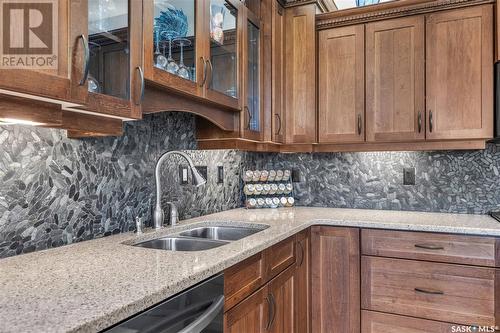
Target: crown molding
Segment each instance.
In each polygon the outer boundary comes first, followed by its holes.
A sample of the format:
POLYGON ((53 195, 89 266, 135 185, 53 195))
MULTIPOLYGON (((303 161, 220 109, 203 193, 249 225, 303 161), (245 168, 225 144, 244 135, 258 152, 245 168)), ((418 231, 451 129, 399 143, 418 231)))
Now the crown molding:
POLYGON ((316 29, 321 30, 336 27, 363 23, 380 20, 427 13, 432 12, 476 5, 494 3, 494 0, 436 0, 432 1, 426 0, 397 0, 399 1, 388 2, 377 5, 349 9, 321 14, 316 16, 316 29))
POLYGON ((326 13, 337 9, 333 0, 278 0, 282 5, 282 6, 286 8, 288 7, 303 6, 301 5, 315 4, 320 12, 322 13, 326 13))

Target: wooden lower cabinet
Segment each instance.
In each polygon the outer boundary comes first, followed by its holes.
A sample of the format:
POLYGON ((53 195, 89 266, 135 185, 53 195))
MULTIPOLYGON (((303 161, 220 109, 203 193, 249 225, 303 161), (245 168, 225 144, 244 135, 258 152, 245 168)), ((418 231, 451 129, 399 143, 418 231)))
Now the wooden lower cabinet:
POLYGON ((359 229, 350 228, 317 226, 312 228, 311 235, 311 283, 312 315, 311 322, 312 332, 337 333, 360 333, 360 272, 359 229))
POLYGON ((363 256, 361 262, 361 280, 362 308, 365 309, 441 321, 446 321, 466 325, 495 325, 495 269, 491 268, 427 262, 423 261, 395 259, 363 256))
POLYGON ((300 332, 295 327, 295 317, 296 313, 295 304, 295 288, 296 270, 294 266, 291 266, 253 294, 224 314, 224 332, 245 333, 269 332, 280 333, 287 333, 300 332))
POLYGON ((224 314, 224 333, 256 333, 265 332, 269 318, 269 301, 267 297, 267 288, 264 287, 247 298, 229 311, 224 314))
POLYGON ((295 317, 296 322, 295 327, 297 332, 310 332, 311 326, 310 317, 311 319, 310 306, 311 305, 310 296, 310 229, 309 229, 297 234, 296 245, 296 270, 294 282, 295 286, 294 294, 295 298, 295 308, 296 312, 295 317))
POLYGON ((272 307, 271 316, 268 325, 268 332, 281 333, 287 332, 288 333, 298 332, 295 328, 295 316, 296 312, 295 305, 295 287, 296 271, 295 267, 290 267, 268 283, 268 296, 271 300, 272 307))
MULTIPOLYGON (((454 327, 456 328, 459 326, 453 324, 422 319, 377 312, 363 310, 361 313, 362 323, 361 328, 363 333, 452 333, 454 327)), ((455 332, 459 332, 456 329, 455 332)))

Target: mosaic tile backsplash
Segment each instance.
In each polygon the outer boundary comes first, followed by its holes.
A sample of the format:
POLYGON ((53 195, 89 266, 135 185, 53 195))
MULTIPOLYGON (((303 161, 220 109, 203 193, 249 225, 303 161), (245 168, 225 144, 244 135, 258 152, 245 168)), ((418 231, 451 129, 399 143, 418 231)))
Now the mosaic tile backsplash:
POLYGON ((489 144, 486 150, 478 151, 414 152, 334 153, 294 154, 275 154, 263 153, 248 155, 251 160, 246 162, 261 168, 294 168, 300 171, 302 181, 295 184, 295 197, 297 205, 305 206, 424 211, 483 214, 493 210, 500 210, 500 146, 489 144), (416 185, 403 185, 403 167, 414 167, 416 171, 416 185))
MULTIPOLYGON (((150 208, 155 202, 154 168, 156 160, 165 151, 176 149, 190 150, 196 148, 194 116, 181 113, 164 113, 145 117, 144 121, 127 123, 124 137, 77 140, 66 139, 65 131, 18 126, 0 126, 0 258, 58 246, 75 242, 135 229, 134 216, 142 216, 150 222, 150 208)), ((172 200, 178 204, 180 218, 188 218, 240 206, 239 175, 241 159, 244 154, 231 150, 213 151, 188 151, 196 165, 207 165, 210 176, 206 185, 198 188, 191 185, 179 186, 178 165, 177 157, 173 156, 172 163, 165 163, 167 168, 163 173, 163 202, 172 200), (218 165, 224 166, 227 181, 223 184, 217 184, 216 171, 218 165)))
POLYGON ((165 151, 176 149, 186 150, 198 165, 207 165, 209 174, 208 184, 197 188, 191 185, 179 186, 178 163, 186 164, 177 157, 172 157, 172 163, 167 163, 162 176, 163 186, 162 202, 175 201, 182 219, 242 206, 240 171, 247 168, 280 168, 299 169, 301 177, 294 190, 296 205, 469 213, 484 214, 491 210, 500 210, 500 146, 490 145, 483 151, 351 153, 280 154, 270 153, 246 153, 233 150, 200 151, 196 149, 194 115, 173 112, 147 116, 143 121, 127 123, 124 137, 77 140, 66 139, 65 131, 18 126, 0 126, 0 258, 44 249, 121 232, 133 230, 135 216, 142 216, 149 222, 154 201, 154 168, 157 158, 165 151), (403 185, 403 167, 416 167, 416 185, 403 185), (224 166, 225 184, 217 184, 217 166, 224 166))

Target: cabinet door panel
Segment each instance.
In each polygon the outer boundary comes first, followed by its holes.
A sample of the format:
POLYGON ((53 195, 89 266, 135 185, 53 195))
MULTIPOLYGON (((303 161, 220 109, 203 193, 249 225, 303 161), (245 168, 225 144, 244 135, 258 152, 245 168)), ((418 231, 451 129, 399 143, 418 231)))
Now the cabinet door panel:
POLYGON ((272 141, 282 143, 284 142, 284 131, 286 127, 284 122, 286 121, 284 105, 284 63, 285 41, 285 25, 284 8, 276 1, 272 1, 273 10, 272 17, 272 92, 272 141))
POLYGON ((426 24, 427 38, 426 70, 427 110, 427 139, 461 139, 488 138, 492 137, 493 111, 493 18, 491 5, 486 5, 436 13, 428 15, 426 24))
POLYGON ((267 287, 263 287, 232 309, 224 314, 224 333, 239 333, 243 332, 248 333, 260 333, 266 331, 266 327, 269 319, 268 312, 269 314, 269 301, 267 301, 267 287))
POLYGON ((383 21, 372 23, 366 25, 366 121, 367 141, 397 141, 420 140, 425 139, 424 118, 425 120, 424 110, 424 16, 414 16, 399 19, 383 21))
POLYGON ((295 317, 296 313, 295 302, 295 289, 296 269, 293 265, 276 277, 276 278, 269 282, 268 292, 275 311, 270 312, 272 315, 269 327, 269 332, 280 333, 284 332, 291 333, 298 332, 295 327, 295 317))
POLYGON ((364 142, 364 25, 353 26, 319 31, 319 143, 335 143, 358 142, 364 142))
POLYGON ((295 327, 297 332, 310 332, 310 254, 310 229, 309 229, 297 234, 296 247, 296 260, 295 293, 295 327))
POLYGON ((203 27, 204 11, 203 0, 171 1, 156 0, 152 1, 144 1, 143 37, 144 41, 144 72, 146 80, 151 81, 160 86, 196 96, 202 94, 202 88, 198 83, 202 82, 205 73, 203 69, 207 66, 202 59, 203 47, 203 42, 200 37, 203 27), (167 29, 167 19, 177 17, 174 10, 182 10, 187 18, 187 25, 185 37, 187 41, 182 42, 182 47, 176 39, 179 33, 167 29), (189 76, 185 75, 187 71, 181 71, 182 76, 178 75, 176 70, 179 69, 182 51, 182 61, 188 70, 189 76))
POLYGON ((285 129, 286 143, 312 143, 316 141, 316 76, 315 5, 313 4, 289 8, 285 9, 285 83, 284 96, 286 114, 285 129))
POLYGON ((312 332, 339 333, 360 333, 360 274, 359 229, 317 226, 312 228, 311 239, 311 254, 313 259, 311 267, 312 332))
MULTIPOLYGON (((52 53, 36 58, 41 60, 47 65, 42 68, 29 65, 23 68, 19 68, 18 58, 26 62, 25 55, 20 50, 26 50, 26 56, 31 57, 30 45, 23 43, 29 39, 24 37, 24 41, 14 39, 11 41, 5 38, 2 54, 7 59, 14 58, 11 69, 8 62, 0 68, 0 89, 12 92, 16 92, 65 101, 73 101, 71 94, 71 84, 72 74, 70 70, 75 63, 71 63, 73 51, 75 52, 74 58, 83 61, 84 56, 81 42, 77 37, 86 31, 86 20, 79 20, 78 16, 87 4, 82 0, 72 1, 55 1, 51 4, 37 4, 33 2, 27 5, 6 2, 2 4, 5 17, 13 18, 11 25, 14 29, 18 27, 12 26, 16 23, 15 13, 23 13, 31 9, 40 10, 43 18, 43 32, 38 38, 52 53), (16 44, 16 51, 12 52, 8 46, 16 44), (53 15, 51 23, 49 20, 48 15, 53 15), (53 38, 47 36, 49 29, 53 38), (44 24, 48 21, 49 25, 44 24), (52 58, 53 53, 56 57, 52 58)), ((74 78, 79 81, 82 76, 81 67, 78 65, 74 78)), ((21 38, 24 34, 16 33, 13 38, 21 38)), ((45 47, 42 47, 40 53, 45 52, 45 47)), ((84 102, 83 98, 74 101, 84 102)), ((40 33, 39 28, 35 33, 40 33)))

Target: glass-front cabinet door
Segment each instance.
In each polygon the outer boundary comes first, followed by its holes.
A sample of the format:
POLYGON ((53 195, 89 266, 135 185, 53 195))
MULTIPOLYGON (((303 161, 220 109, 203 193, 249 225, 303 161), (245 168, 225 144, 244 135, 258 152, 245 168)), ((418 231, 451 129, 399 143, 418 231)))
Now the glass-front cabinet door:
POLYGON ((193 95, 201 95, 206 79, 208 68, 202 49, 203 42, 199 39, 201 25, 199 21, 203 19, 204 0, 149 0, 144 2, 144 39, 145 47, 144 51, 145 73, 146 79, 158 85, 175 90, 193 95))
POLYGON ((252 12, 246 11, 245 15, 244 44, 243 60, 244 62, 244 77, 243 82, 244 92, 242 122, 243 136, 248 139, 261 140, 262 136, 263 119, 261 113, 262 109, 261 96, 261 79, 262 75, 261 70, 261 39, 260 22, 258 18, 254 16, 252 12))
POLYGON ((239 84, 240 63, 239 62, 240 38, 242 30, 241 22, 241 15, 242 3, 238 0, 207 0, 205 17, 208 19, 205 24, 209 33, 208 70, 206 97, 215 102, 235 108, 239 108, 240 89, 239 84))
POLYGON ((88 110, 124 117, 141 118, 140 106, 143 90, 142 51, 142 2, 133 0, 88 0, 88 59, 85 64, 86 82, 89 96, 87 106, 88 110))

